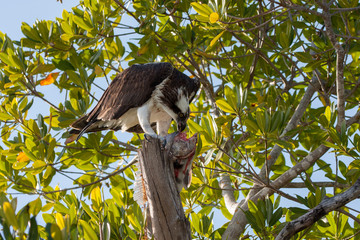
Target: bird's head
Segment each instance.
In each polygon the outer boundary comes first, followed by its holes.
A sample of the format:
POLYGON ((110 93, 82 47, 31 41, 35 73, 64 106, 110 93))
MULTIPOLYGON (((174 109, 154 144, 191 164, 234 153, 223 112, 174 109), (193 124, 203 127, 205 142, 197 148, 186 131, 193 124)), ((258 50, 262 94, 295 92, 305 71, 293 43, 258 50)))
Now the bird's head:
POLYGON ((178 131, 182 132, 186 127, 187 123, 187 120, 189 116, 189 111, 185 112, 187 113, 181 113, 183 112, 178 113, 176 120, 177 124, 178 131))

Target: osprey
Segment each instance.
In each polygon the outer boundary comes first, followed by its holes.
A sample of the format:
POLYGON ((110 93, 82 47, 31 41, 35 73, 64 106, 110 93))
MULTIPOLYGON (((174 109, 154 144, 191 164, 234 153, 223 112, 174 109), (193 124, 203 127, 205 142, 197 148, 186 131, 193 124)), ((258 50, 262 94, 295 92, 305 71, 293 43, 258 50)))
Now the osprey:
POLYGON ((197 79, 192 79, 175 68, 169 63, 150 63, 142 65, 133 65, 117 75, 108 87, 95 107, 92 111, 71 124, 71 134, 78 134, 77 141, 85 132, 94 132, 108 129, 116 131, 119 130, 147 134, 153 137, 157 137, 154 130, 156 125, 157 133, 161 136, 165 136, 168 132, 172 119, 176 121, 178 130, 181 131, 185 130, 187 120, 189 116, 189 105, 199 88, 200 84, 197 79))

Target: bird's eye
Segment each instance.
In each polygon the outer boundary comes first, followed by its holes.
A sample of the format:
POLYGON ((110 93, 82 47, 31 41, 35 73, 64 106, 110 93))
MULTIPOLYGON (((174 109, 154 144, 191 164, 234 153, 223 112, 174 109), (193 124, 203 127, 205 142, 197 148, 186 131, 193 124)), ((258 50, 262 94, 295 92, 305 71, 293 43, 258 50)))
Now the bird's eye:
POLYGON ((182 118, 184 117, 184 114, 183 113, 179 113, 179 117, 182 118))

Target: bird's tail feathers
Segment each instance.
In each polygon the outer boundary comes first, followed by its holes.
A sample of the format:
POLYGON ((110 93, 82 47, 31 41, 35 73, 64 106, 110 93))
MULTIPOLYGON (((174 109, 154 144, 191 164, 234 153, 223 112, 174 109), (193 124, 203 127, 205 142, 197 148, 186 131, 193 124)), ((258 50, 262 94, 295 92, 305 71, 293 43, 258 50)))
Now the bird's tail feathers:
POLYGON ((98 121, 95 119, 88 121, 87 122, 88 116, 89 115, 84 115, 84 116, 73 122, 70 126, 72 128, 69 132, 70 134, 74 134, 65 141, 68 143, 73 142, 76 136, 76 141, 78 141, 82 135, 86 132, 87 132, 94 122, 98 121))
POLYGON ((77 142, 81 137, 88 129, 95 121, 96 123, 96 119, 94 119, 92 120, 85 125, 86 126, 82 128, 79 133, 76 139, 77 142))

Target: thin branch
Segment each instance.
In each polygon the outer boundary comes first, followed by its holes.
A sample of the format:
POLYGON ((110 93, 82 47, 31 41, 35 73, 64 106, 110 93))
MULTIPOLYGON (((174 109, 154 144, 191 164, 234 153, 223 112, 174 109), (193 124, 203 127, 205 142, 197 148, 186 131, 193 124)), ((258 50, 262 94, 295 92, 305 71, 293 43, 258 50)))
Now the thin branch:
MULTIPOLYGON (((348 188, 350 186, 347 184, 342 184, 334 182, 313 182, 314 185, 318 187, 334 187, 344 189, 344 188, 348 188)), ((287 184, 282 188, 307 188, 305 182, 291 182, 287 184)))
POLYGON ((322 14, 320 12, 313 10, 306 6, 302 5, 297 5, 293 3, 290 1, 283 1, 277 2, 273 0, 270 0, 270 2, 275 3, 286 8, 287 8, 298 11, 305 12, 318 16, 322 16, 322 14))
POLYGON ((140 24, 141 24, 141 21, 130 11, 119 1, 118 0, 114 0, 115 3, 117 4, 123 9, 130 15, 140 24))
MULTIPOLYGON (((290 120, 281 134, 279 138, 279 140, 285 141, 289 140, 290 136, 287 136, 287 133, 296 128, 297 125, 311 101, 311 99, 319 85, 314 76, 313 79, 310 83, 306 91, 290 120)), ((265 178, 266 172, 266 168, 270 169, 273 164, 275 163, 283 148, 276 144, 273 148, 269 154, 269 159, 264 165, 260 171, 259 176, 263 181, 265 178)), ((253 196, 256 193, 252 191, 249 193, 249 197, 253 196)))
POLYGON ((135 164, 138 160, 138 156, 135 156, 126 166, 104 177, 100 178, 97 180, 96 181, 85 184, 83 184, 79 186, 62 189, 58 190, 50 191, 41 191, 36 190, 37 192, 33 194, 35 194, 44 195, 61 192, 65 192, 71 190, 88 187, 89 186, 99 183, 112 177, 124 171, 128 168, 135 164))
POLYGON ((229 14, 227 15, 228 17, 236 19, 236 21, 230 22, 222 22, 226 24, 231 24, 247 21, 255 19, 259 17, 265 16, 272 13, 276 12, 280 7, 277 7, 273 9, 265 12, 263 12, 254 16, 244 18, 236 17, 238 16, 233 16, 229 14))
POLYGON ((109 140, 115 144, 121 145, 122 146, 126 148, 126 150, 135 151, 139 150, 135 147, 129 144, 113 139, 109 140))
POLYGON ((323 10, 323 14, 322 14, 326 31, 326 33, 336 52, 336 79, 337 99, 337 103, 338 117, 337 128, 339 129, 341 125, 345 119, 345 99, 344 76, 344 67, 345 51, 341 45, 337 40, 332 24, 331 19, 331 15, 328 4, 324 3, 318 2, 323 10))

